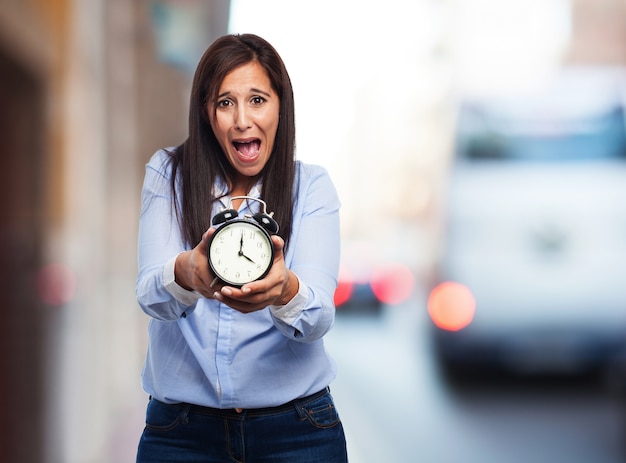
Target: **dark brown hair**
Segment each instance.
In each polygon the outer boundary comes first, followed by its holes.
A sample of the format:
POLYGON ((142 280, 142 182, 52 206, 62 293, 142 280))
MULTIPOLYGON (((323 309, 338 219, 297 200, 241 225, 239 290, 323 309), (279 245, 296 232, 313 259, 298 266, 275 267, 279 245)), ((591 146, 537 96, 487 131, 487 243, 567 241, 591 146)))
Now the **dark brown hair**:
POLYGON ((272 86, 280 101, 280 117, 272 153, 260 176, 262 182, 261 197, 267 204, 280 226, 279 234, 288 244, 292 226, 296 169, 295 164, 295 123, 293 89, 285 65, 277 52, 267 41, 253 34, 225 35, 218 39, 206 50, 197 67, 193 81, 190 101, 188 138, 172 152, 172 187, 175 209, 185 242, 194 247, 200 240, 202 235, 210 226, 212 204, 215 200, 213 186, 218 178, 224 179, 226 183, 232 185, 236 172, 222 150, 212 130, 208 112, 209 102, 215 102, 222 82, 228 73, 241 66, 251 62, 258 62, 267 73, 272 86), (177 197, 176 183, 180 182, 181 199, 177 197))

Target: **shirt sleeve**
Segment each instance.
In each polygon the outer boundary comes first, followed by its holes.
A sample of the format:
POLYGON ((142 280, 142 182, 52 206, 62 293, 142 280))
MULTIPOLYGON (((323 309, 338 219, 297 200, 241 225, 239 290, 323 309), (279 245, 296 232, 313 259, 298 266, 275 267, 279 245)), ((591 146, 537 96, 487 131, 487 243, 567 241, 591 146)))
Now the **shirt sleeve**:
POLYGON ((334 294, 337 284, 340 254, 340 236, 339 215, 340 203, 335 188, 327 171, 323 167, 301 164, 292 234, 285 258, 287 266, 298 276, 300 284, 298 295, 288 304, 279 310, 272 311, 277 328, 285 335, 297 341, 306 343, 316 341, 325 335, 333 325, 335 315, 334 294))
POLYGON ((179 285, 175 280, 175 265, 178 255, 168 260, 164 267, 163 276, 163 283, 168 292, 178 301, 186 306, 190 306, 203 296, 196 291, 188 290, 179 285))
POLYGON ((136 290, 137 300, 143 311, 151 317, 161 320, 176 320, 193 310, 198 297, 191 292, 185 290, 174 281, 174 262, 179 253, 186 250, 172 204, 172 196, 170 182, 171 171, 168 154, 164 151, 158 151, 147 164, 141 196, 141 211, 139 223, 138 252, 138 274, 136 282, 136 290))
POLYGON ((298 293, 286 304, 281 306, 277 305, 270 305, 269 307, 274 317, 290 327, 295 321, 304 309, 308 300, 308 289, 304 283, 298 277, 299 285, 298 293))

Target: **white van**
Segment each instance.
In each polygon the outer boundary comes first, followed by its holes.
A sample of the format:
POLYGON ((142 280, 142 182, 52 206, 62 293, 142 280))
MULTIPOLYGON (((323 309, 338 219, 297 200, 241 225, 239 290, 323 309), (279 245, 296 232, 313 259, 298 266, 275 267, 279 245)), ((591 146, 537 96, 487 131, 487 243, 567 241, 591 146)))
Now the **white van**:
POLYGON ((607 368, 614 372, 622 371, 626 354, 626 132, 623 95, 625 78, 622 69, 565 69, 545 86, 535 91, 491 98, 468 99, 459 106, 456 151, 448 180, 444 229, 437 278, 427 306, 433 322, 433 338, 436 357, 446 373, 478 371, 484 369, 530 374, 580 373, 607 368))

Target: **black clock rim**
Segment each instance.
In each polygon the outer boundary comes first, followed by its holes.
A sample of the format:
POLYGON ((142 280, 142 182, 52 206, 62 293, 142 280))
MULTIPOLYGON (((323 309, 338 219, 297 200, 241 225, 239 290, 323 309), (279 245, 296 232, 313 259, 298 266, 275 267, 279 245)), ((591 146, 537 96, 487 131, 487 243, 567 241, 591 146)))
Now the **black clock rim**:
POLYGON ((246 284, 263 279, 269 272, 273 266, 274 257, 275 253, 273 243, 271 239, 271 236, 268 231, 264 229, 261 225, 249 219, 237 218, 228 221, 219 226, 209 239, 207 246, 207 260, 210 268, 214 275, 216 275, 219 280, 229 286, 240 288, 246 284), (209 255, 211 244, 218 233, 224 227, 236 224, 237 223, 244 223, 257 228, 265 234, 270 244, 270 264, 264 272, 256 279, 243 283, 234 282, 218 276, 218 273, 214 267, 209 255))

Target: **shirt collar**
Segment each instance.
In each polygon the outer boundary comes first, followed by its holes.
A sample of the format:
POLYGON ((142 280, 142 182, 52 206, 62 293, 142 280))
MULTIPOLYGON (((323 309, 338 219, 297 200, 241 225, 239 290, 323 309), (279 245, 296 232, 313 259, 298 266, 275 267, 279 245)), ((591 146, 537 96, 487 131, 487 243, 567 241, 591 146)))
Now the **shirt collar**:
MULTIPOLYGON (((218 179, 215 185, 213 190, 215 197, 219 198, 218 200, 220 203, 222 208, 226 208, 230 206, 230 201, 231 195, 227 194, 228 188, 226 182, 222 179, 218 179)), ((261 190, 262 184, 260 180, 258 180, 249 191, 246 196, 259 199, 261 195, 261 190)), ((246 209, 246 200, 242 204, 242 208, 246 209)))

